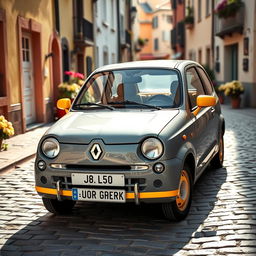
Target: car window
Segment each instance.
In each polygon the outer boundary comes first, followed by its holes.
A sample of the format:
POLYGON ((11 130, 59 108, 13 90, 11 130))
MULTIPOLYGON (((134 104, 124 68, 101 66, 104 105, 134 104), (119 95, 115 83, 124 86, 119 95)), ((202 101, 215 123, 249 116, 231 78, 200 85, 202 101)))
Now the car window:
POLYGON ((200 76, 203 83, 203 85, 205 89, 205 91, 207 95, 211 95, 213 92, 213 88, 211 83, 209 79, 204 70, 199 67, 197 67, 197 71, 198 71, 200 76))
POLYGON ((189 67, 186 71, 186 77, 188 94, 190 103, 191 109, 195 108, 197 106, 196 102, 197 96, 205 94, 202 83, 194 67, 190 68, 189 67))
POLYGON ((136 108, 142 108, 144 104, 165 108, 175 107, 179 107, 181 103, 181 85, 178 74, 176 70, 156 68, 146 69, 138 68, 136 69, 126 69, 109 71, 97 73, 88 80, 80 92, 76 100, 75 104, 84 104, 90 102, 111 105, 118 108, 127 108, 131 107, 136 108), (117 103, 131 101, 140 104, 119 104, 117 103))

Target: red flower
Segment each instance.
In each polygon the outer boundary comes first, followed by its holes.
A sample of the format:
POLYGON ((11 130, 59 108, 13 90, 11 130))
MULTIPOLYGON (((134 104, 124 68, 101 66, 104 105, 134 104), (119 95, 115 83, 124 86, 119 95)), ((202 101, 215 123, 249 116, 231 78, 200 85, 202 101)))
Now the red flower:
POLYGON ((67 75, 74 76, 75 72, 71 71, 65 71, 66 76, 67 75))
POLYGON ((76 77, 80 79, 84 79, 84 75, 80 73, 76 73, 75 72, 74 77, 76 77))

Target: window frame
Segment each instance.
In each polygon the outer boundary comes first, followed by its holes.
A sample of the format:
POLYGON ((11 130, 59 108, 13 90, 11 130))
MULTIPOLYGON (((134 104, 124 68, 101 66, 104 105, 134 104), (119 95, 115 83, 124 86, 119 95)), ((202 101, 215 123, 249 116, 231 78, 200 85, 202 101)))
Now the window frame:
MULTIPOLYGON (((202 79, 196 68, 199 66, 195 65, 191 65, 191 64, 185 67, 184 75, 184 78, 186 82, 186 92, 185 92, 188 99, 188 103, 190 111, 192 112, 197 108, 196 104, 193 108, 192 104, 188 91, 188 83, 186 74, 188 70, 192 68, 194 69, 196 73, 199 78, 201 84, 204 92, 204 95, 207 95, 204 85, 204 82, 203 84, 202 79)), ((198 94, 201 95, 203 94, 198 94)))
POLYGON ((202 67, 198 66, 196 66, 196 70, 198 74, 203 85, 204 90, 207 96, 208 95, 213 95, 214 91, 213 85, 210 78, 208 74, 202 67), (208 81, 210 86, 211 92, 208 92, 208 88, 204 81, 204 80, 201 75, 199 70, 201 70, 206 77, 208 81))

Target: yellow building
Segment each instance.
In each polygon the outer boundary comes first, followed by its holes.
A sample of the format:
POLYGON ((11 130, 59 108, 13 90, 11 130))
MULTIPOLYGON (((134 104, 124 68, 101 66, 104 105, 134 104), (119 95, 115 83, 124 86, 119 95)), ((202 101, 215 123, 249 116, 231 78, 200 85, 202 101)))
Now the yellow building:
POLYGON ((63 71, 72 70, 88 75, 94 67, 93 54, 93 1, 77 0, 53 0, 49 1, 35 0, 11 0, 0 2, 0 104, 0 114, 4 114, 13 124, 15 129, 16 134, 23 133, 30 129, 53 120, 53 112, 56 101, 58 97, 58 85, 65 79, 65 75, 63 71))
POLYGON ((32 124, 43 123, 48 121, 51 115, 51 75, 49 72, 50 67, 46 57, 51 51, 51 47, 50 43, 53 36, 53 18, 51 14, 53 7, 51 1, 18 0, 0 1, 0 20, 1 24, 0 33, 4 43, 0 49, 1 75, 2 79, 1 84, 1 95, 4 100, 0 104, 2 113, 13 123, 16 133, 21 133, 30 128, 32 124))

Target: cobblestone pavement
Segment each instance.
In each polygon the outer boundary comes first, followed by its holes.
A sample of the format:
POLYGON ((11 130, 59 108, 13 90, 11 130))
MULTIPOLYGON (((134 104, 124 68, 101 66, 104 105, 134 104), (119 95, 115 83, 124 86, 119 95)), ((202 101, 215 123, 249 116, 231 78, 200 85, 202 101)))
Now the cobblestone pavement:
POLYGON ((256 120, 255 116, 225 108, 223 112, 226 119, 225 150, 225 157, 224 168, 216 170, 208 169, 196 184, 191 211, 187 219, 179 223, 171 223, 164 219, 159 208, 155 206, 146 206, 80 203, 76 206, 72 216, 55 216, 47 212, 43 207, 40 199, 35 192, 33 186, 33 161, 28 162, 19 168, 0 176, 0 255, 48 255, 58 255, 177 255, 256 255, 256 169, 255 165, 256 153, 256 120))

